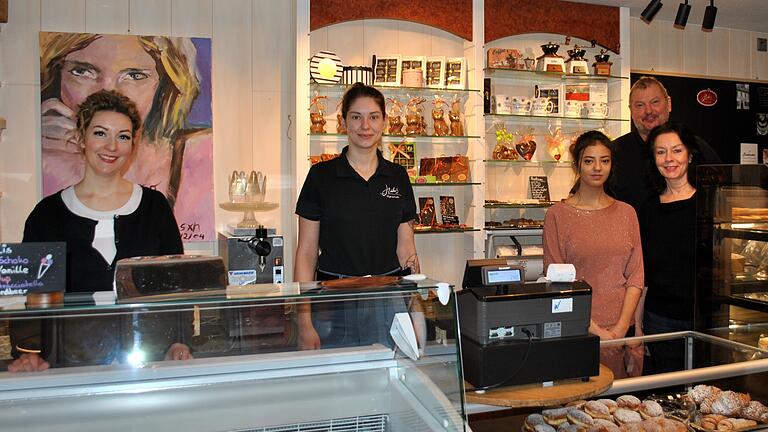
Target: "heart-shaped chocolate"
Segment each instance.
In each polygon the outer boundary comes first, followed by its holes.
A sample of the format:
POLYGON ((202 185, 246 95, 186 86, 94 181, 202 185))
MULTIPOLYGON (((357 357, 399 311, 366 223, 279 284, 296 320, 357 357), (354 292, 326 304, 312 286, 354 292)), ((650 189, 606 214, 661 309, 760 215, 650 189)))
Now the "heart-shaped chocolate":
POLYGON ((526 160, 530 161, 534 154, 537 146, 535 141, 531 140, 523 141, 516 144, 516 149, 519 154, 526 160))

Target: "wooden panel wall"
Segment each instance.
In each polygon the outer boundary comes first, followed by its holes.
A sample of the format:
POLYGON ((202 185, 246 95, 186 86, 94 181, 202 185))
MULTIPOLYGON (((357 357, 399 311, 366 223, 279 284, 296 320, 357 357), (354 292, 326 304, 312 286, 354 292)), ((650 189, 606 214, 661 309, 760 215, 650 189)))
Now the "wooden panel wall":
POLYGON ((766 33, 716 27, 712 32, 702 32, 699 26, 689 24, 685 29, 674 28, 671 21, 655 20, 649 25, 634 17, 631 21, 631 67, 635 70, 651 70, 668 73, 713 76, 717 77, 768 80, 768 53, 756 51, 756 38, 761 37, 768 37, 766 33))

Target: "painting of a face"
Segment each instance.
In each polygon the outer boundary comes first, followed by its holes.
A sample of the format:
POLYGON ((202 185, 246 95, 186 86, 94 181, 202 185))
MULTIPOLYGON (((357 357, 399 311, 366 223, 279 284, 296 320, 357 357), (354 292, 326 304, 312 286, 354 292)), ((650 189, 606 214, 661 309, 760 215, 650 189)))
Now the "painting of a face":
POLYGON ((165 195, 174 213, 184 241, 210 241, 216 236, 213 178, 213 146, 211 92, 211 39, 199 38, 128 34, 123 35, 86 33, 40 32, 41 158, 43 195, 48 196, 80 182, 86 174, 111 175, 118 172, 127 181, 159 191, 165 195), (140 127, 131 134, 131 139, 103 128, 87 136, 80 136, 77 113, 80 104, 90 95, 101 90, 115 91, 129 98, 136 106, 140 119, 140 127), (129 140, 132 146, 123 146, 129 140))
POLYGON ((81 50, 72 52, 65 57, 61 73, 61 97, 64 104, 74 109, 89 95, 102 89, 118 91, 131 99, 136 105, 143 121, 151 110, 153 100, 159 84, 159 76, 155 61, 143 48, 136 36, 103 35, 81 50))

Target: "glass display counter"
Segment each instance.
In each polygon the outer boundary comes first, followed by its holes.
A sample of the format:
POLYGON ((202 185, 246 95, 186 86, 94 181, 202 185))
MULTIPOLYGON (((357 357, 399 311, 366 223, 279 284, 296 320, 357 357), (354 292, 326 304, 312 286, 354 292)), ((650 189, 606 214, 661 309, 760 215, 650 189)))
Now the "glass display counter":
MULTIPOLYGON (((697 231, 697 258, 696 329, 702 331, 722 329, 739 326, 739 339, 756 347, 765 336, 763 324, 768 323, 768 167, 764 165, 713 165, 699 167, 697 173, 698 180, 697 205, 698 224, 697 231)), ((768 339, 764 339, 763 346, 768 348, 768 339)))
POLYGON ((236 431, 310 430, 315 431, 465 431, 463 384, 459 348, 455 342, 457 329, 455 297, 450 287, 428 279, 417 283, 341 289, 314 283, 236 287, 154 302, 96 305, 87 298, 65 299, 65 304, 44 309, 0 310, 0 319, 8 334, 2 338, 15 349, 35 345, 51 367, 43 372, 0 372, 0 414, 4 430, 24 431, 51 429, 62 431, 131 430, 236 431), (299 350, 297 314, 310 309, 321 347, 311 350, 299 350), (164 360, 169 347, 180 344, 190 348, 193 360, 164 360))
MULTIPOLYGON (((615 380, 608 390, 589 399, 615 399, 623 395, 631 394, 641 399, 662 399, 675 398, 699 384, 715 385, 721 389, 751 394, 752 400, 768 403, 768 351, 735 341, 727 331, 716 336, 697 332, 680 332, 627 338, 601 342, 601 349, 629 346, 644 349, 662 345, 666 347, 669 353, 666 371, 644 371, 643 375, 615 380)), ((520 430, 527 415, 539 412, 548 406, 509 409, 499 406, 469 403, 466 407, 472 429, 477 432, 488 432, 520 430)))

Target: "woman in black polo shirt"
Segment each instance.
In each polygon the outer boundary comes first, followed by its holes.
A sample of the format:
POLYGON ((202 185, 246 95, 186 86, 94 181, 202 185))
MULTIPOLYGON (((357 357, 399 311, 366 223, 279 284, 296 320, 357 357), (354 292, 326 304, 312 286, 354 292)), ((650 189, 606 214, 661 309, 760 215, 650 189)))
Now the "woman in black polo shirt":
MULTIPOLYGON (((346 92, 342 100, 341 113, 348 136, 348 144, 338 158, 311 166, 297 203, 296 213, 299 217, 299 233, 293 278, 298 282, 368 275, 402 275, 420 271, 413 232, 416 209, 412 188, 406 170, 401 166, 384 159, 379 149, 386 122, 385 101, 381 91, 358 82, 346 92)), ((322 340, 324 345, 361 344, 361 335, 337 334, 330 328, 315 329, 308 306, 299 312, 300 344, 301 349, 318 349, 322 340)), ((358 327, 352 322, 347 309, 346 329, 358 327)))

